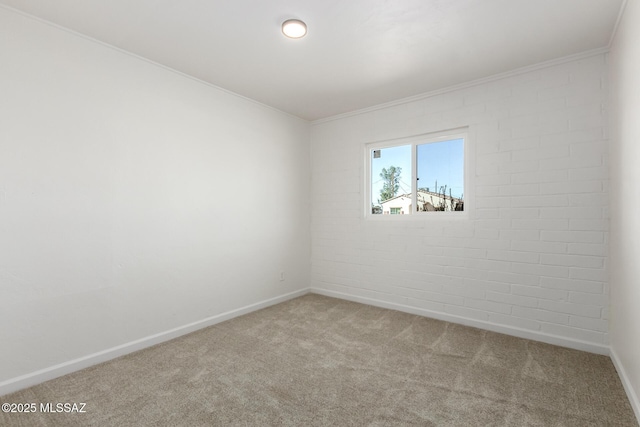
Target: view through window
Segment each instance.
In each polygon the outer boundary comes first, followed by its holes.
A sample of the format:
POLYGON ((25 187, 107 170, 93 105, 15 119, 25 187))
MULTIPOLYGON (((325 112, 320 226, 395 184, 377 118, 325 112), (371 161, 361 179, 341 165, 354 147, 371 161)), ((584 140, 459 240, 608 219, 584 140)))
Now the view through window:
POLYGON ((370 147, 369 167, 370 173, 369 180, 371 215, 403 215, 426 212, 464 212, 464 135, 458 134, 448 136, 415 138, 409 143, 391 143, 387 145, 375 144, 370 147))

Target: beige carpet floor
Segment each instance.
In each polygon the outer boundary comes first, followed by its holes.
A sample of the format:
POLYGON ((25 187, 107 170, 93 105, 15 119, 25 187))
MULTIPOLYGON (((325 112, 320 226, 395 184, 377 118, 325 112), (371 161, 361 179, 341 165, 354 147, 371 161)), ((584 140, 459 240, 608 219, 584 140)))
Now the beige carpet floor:
POLYGON ((85 413, 0 414, 1 426, 268 426, 273 425, 316 426, 638 426, 610 358, 389 310, 311 294, 198 331, 183 337, 0 398, 1 403, 86 402, 85 413))

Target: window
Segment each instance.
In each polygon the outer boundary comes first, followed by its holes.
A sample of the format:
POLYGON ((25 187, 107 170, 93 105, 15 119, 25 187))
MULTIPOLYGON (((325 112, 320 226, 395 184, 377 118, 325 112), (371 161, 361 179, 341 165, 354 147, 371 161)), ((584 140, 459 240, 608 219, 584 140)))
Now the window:
POLYGON ((465 147, 466 133, 459 131, 426 135, 399 140, 368 144, 366 149, 367 157, 367 215, 385 215, 430 214, 435 215, 439 212, 447 212, 452 215, 465 211, 465 147))

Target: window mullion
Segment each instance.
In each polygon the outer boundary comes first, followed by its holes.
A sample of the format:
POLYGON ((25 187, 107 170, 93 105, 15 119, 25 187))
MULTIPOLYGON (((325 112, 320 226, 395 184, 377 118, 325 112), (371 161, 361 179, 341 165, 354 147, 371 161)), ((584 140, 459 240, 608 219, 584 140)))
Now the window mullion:
POLYGON ((410 214, 414 214, 418 212, 417 199, 417 191, 418 187, 417 182, 417 154, 416 156, 417 149, 417 145, 414 141, 411 146, 411 165, 412 170, 411 175, 411 206, 412 206, 410 214))

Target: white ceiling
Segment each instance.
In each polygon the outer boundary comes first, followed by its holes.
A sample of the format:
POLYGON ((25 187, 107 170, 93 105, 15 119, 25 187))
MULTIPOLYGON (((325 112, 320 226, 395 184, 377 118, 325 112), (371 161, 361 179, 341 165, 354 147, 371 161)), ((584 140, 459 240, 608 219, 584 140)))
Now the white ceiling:
POLYGON ((368 107, 474 80, 536 63, 608 46, 623 0, 179 0, 0 0, 0 3, 62 26, 302 118, 313 120, 368 107), (309 32, 305 39, 291 40, 281 35, 280 24, 288 18, 300 18, 308 24, 309 32))

